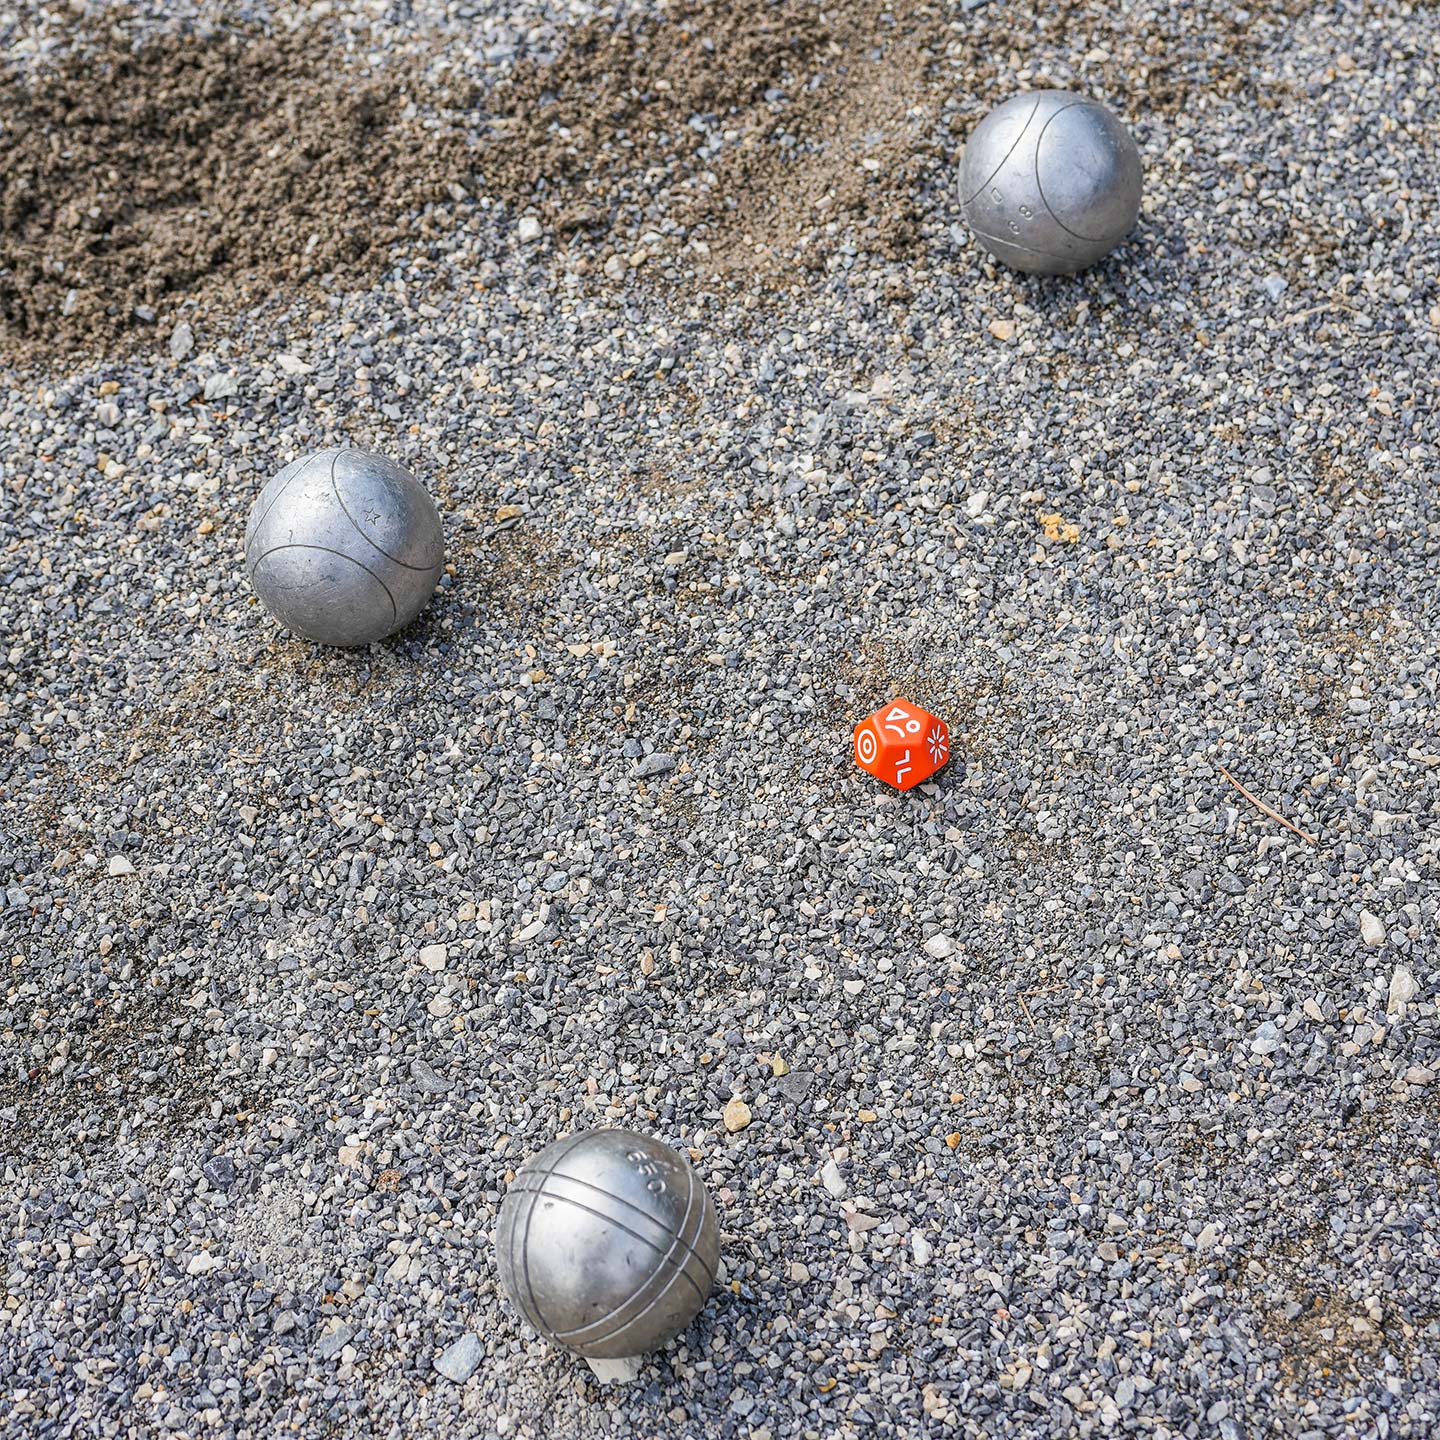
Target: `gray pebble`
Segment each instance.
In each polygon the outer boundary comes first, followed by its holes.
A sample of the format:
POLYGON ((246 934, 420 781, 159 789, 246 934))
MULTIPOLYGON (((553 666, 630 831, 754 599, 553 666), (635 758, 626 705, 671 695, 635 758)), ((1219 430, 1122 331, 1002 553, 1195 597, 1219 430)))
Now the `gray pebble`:
POLYGON ((213 1157, 202 1166, 202 1171, 211 1185, 221 1190, 227 1190, 234 1184, 236 1177, 236 1168, 230 1157, 221 1155, 213 1157))
POLYGON ((435 1361, 435 1369, 448 1379, 461 1385, 470 1378, 479 1365, 484 1353, 483 1347, 478 1336, 472 1333, 467 1333, 448 1345, 435 1361))

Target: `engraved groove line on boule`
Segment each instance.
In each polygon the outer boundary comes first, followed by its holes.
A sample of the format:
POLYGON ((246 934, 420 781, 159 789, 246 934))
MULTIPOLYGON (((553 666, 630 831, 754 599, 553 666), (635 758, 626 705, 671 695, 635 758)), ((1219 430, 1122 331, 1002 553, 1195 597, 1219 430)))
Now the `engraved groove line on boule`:
POLYGON ((985 181, 968 196, 962 200, 962 205, 968 205, 994 180, 1014 152, 1029 127, 1040 107, 1041 100, 1037 97, 1030 113, 1005 155, 1001 158, 985 181))
POLYGON ((689 1274, 682 1266, 676 1266, 671 1257, 688 1221, 696 1190, 696 1179, 690 1175, 690 1192, 685 1199, 685 1215, 660 1263, 648 1279, 639 1283, 631 1293, 597 1319, 585 1323, 567 1331, 557 1331, 554 1337, 559 1341, 573 1341, 577 1335, 590 1331, 612 1319, 628 1306, 633 1305, 645 1292, 645 1287, 662 1278, 665 1282, 655 1294, 630 1318, 615 1326, 609 1331, 590 1336, 583 1344, 588 1345, 605 1345, 612 1341, 648 1315, 670 1292, 675 1283, 674 1270, 678 1269, 683 1274, 689 1274), (671 1273, 667 1275, 667 1268, 671 1273))
POLYGON ((290 463, 293 472, 279 489, 255 523, 246 545, 247 553, 258 537, 265 521, 297 477, 308 467, 309 457, 302 457, 290 463))
MULTIPOLYGON (((519 1188, 521 1193, 531 1197, 525 1216, 524 1234, 521 1243, 521 1268, 530 1302, 530 1318, 535 1327, 545 1334, 551 1333, 553 1328, 545 1318, 536 1298, 528 1261, 528 1245, 530 1230, 539 1196, 544 1193, 544 1182, 560 1163, 582 1143, 586 1135, 594 1132, 581 1131, 568 1138, 570 1143, 557 1145, 558 1153, 553 1156, 548 1169, 533 1168, 527 1172, 524 1167, 518 1174, 512 1189, 519 1188), (526 1187, 519 1187, 518 1182, 527 1173, 539 1176, 541 1183, 535 1191, 526 1187)), ((515 1269, 513 1257, 515 1241, 519 1228, 518 1223, 511 1228, 512 1275, 515 1269)))
MULTIPOLYGON (((570 1144, 564 1146, 552 1159, 548 1169, 528 1171, 532 1175, 539 1174, 541 1185, 535 1190, 519 1186, 520 1179, 527 1174, 523 1167, 511 1188, 531 1197, 529 1207, 526 1211, 524 1233, 521 1245, 522 1270, 529 1299, 532 1323, 544 1334, 553 1333, 554 1327, 546 1321, 537 1301, 529 1266, 528 1241, 539 1196, 545 1193, 544 1182, 554 1171, 560 1162, 580 1145, 589 1131, 581 1131, 570 1138, 570 1144)), ((517 1223, 511 1230, 512 1268, 515 1236, 519 1228, 517 1223)))
MULTIPOLYGON (((690 1214, 696 1195, 696 1178, 690 1174, 690 1192, 685 1199, 685 1213, 660 1264, 649 1279, 635 1287, 634 1291, 620 1303, 608 1310, 600 1318, 566 1331, 556 1331, 556 1339, 570 1339, 604 1323, 636 1301, 645 1291, 645 1287, 664 1276, 666 1270, 680 1270, 680 1274, 689 1274, 683 1264, 677 1265, 671 1257, 684 1235, 685 1226, 690 1222, 690 1214)), ((610 1332, 600 1335, 591 1336, 586 1344, 594 1345, 610 1341, 640 1320, 645 1318, 670 1292, 675 1283, 674 1273, 667 1276, 658 1293, 630 1318, 610 1332)), ((700 1269, 708 1274, 708 1267, 700 1257, 696 1256, 700 1263, 700 1269)), ((685 1247, 692 1254, 696 1254, 694 1248, 685 1243, 685 1247)), ((710 1276, 710 1288, 714 1288, 714 1276, 710 1276)))
MULTIPOLYGON (((672 1258, 677 1246, 683 1243, 691 1255, 696 1255, 693 1249, 683 1238, 685 1228, 689 1221, 697 1188, 693 1171, 687 1169, 689 1185, 684 1216, 674 1232, 670 1247, 662 1258, 661 1266, 623 1302, 615 1306, 604 1315, 584 1325, 565 1331, 556 1332, 556 1339, 569 1340, 610 1320, 643 1294, 646 1285, 661 1277, 667 1262, 672 1269, 691 1278, 683 1264, 677 1266, 672 1258)), ((591 1346, 608 1342, 636 1324, 670 1293, 675 1283, 673 1272, 654 1296, 634 1315, 608 1332, 589 1337, 584 1343, 591 1346)), ((702 1269, 708 1273, 708 1267, 701 1261, 702 1269)), ((712 1289, 714 1275, 710 1276, 712 1289)))
POLYGON ((360 538, 388 560, 402 568, 422 573, 433 568, 433 565, 416 565, 406 562, 391 554, 376 542, 359 524, 348 508, 336 482, 335 470, 340 456, 345 451, 337 451, 331 465, 330 486, 342 511, 360 538))
MULTIPOLYGON (((528 1302, 528 1317, 533 1325, 543 1334, 551 1334, 552 1328, 539 1305, 529 1267, 528 1246, 530 1229, 539 1197, 544 1191, 525 1191, 530 1200, 524 1218, 524 1231, 520 1241, 520 1272, 523 1276, 528 1302)), ((512 1263, 513 1269, 513 1253, 519 1229, 518 1223, 511 1231, 512 1263)))
POLYGON ((998 245, 1002 245, 1012 249, 1070 264, 1074 263, 1075 257, 1022 244, 1010 236, 999 236, 972 226, 972 231, 978 239, 991 241, 998 245))
MULTIPOLYGON (((565 1174, 560 1174, 553 1168, 543 1173, 547 1182, 551 1177, 588 1189, 633 1212, 660 1228, 666 1228, 666 1222, 658 1219, 633 1202, 611 1192, 592 1182, 565 1174)), ((520 1186, 520 1181, 526 1176, 519 1172, 511 1189, 531 1194, 542 1193, 556 1197, 559 1193, 543 1186, 535 1190, 520 1186)), ((713 1286, 715 1274, 690 1242, 685 1241, 685 1247, 700 1264, 713 1286)), ((687 1208, 681 1224, 672 1234, 678 1239, 683 1240, 683 1224, 688 1221, 690 1213, 690 1203, 687 1199, 687 1208)), ((686 1172, 693 1193, 695 1186, 694 1170, 687 1167, 686 1172)))
MULTIPOLYGON (((672 1292, 674 1284, 673 1275, 650 1300, 637 1312, 611 1330, 578 1342, 588 1349, 601 1344, 608 1344, 635 1326, 672 1292)), ((555 1332, 554 1338, 574 1347, 574 1337, 580 1334, 581 1330, 555 1332)), ((646 1284, 652 1283, 659 1273, 639 1287, 623 1304, 630 1305, 643 1293, 646 1284)), ((616 1307, 591 1325, 600 1324, 623 1309, 624 1305, 616 1307)), ((686 1274, 682 1267, 678 1273, 686 1274)))
POLYGON ((543 1333, 549 1333, 550 1327, 539 1306, 528 1264, 528 1246, 529 1234, 540 1192, 527 1190, 521 1192, 530 1198, 525 1212, 523 1234, 518 1219, 512 1226, 510 1232, 512 1276, 523 1275, 528 1302, 527 1315, 533 1325, 543 1333), (517 1236, 520 1244, 520 1262, 518 1268, 514 1259, 517 1236))
MULTIPOLYGON (((594 1216, 644 1244, 663 1258, 668 1257, 670 1251, 662 1249, 660 1245, 621 1222, 605 1212, 553 1190, 548 1189, 526 1190, 521 1191, 537 1199, 541 1198, 564 1203, 594 1216)), ((684 1266, 673 1261, 670 1261, 676 1271, 684 1275, 689 1282, 698 1292, 699 1287, 684 1266)), ((706 1274, 710 1273, 707 1266, 700 1260, 702 1269, 706 1274)))
POLYGON ((1103 244, 1109 241, 1110 235, 1091 236, 1083 234, 1065 223, 1045 194, 1040 172, 1040 148, 1044 140, 1045 134, 1053 122, 1069 110, 1078 107, 1082 102, 1076 101, 1057 110, 1047 119, 1036 142, 1033 159, 1037 192, 1049 213, 1058 225, 1070 235, 1085 244, 1103 244))
MULTIPOLYGON (((547 1199, 563 1203, 592 1215, 642 1243, 663 1258, 669 1253, 653 1241, 602 1211, 575 1199, 550 1190, 525 1192, 538 1198, 542 1195, 547 1199)), ((676 1272, 684 1277, 700 1296, 702 1304, 708 1297, 700 1292, 699 1286, 683 1265, 670 1261, 676 1272)))
POLYGON ((379 584, 386 594, 391 605, 394 618, 398 619, 399 613, 395 598, 389 587, 382 578, 362 562, 343 552, 332 548, 311 543, 295 542, 282 545, 273 546, 257 558, 251 566, 252 580, 255 571, 263 561, 272 555, 284 550, 312 550, 334 555, 353 564, 366 573, 379 584))
MULTIPOLYGON (((539 1197, 545 1193, 545 1181, 562 1159, 578 1146, 587 1132, 582 1131, 571 1137, 571 1143, 563 1148, 552 1160, 548 1169, 529 1172, 540 1176, 540 1185, 534 1190, 519 1185, 519 1181, 526 1172, 522 1169, 511 1188, 530 1197, 525 1216, 524 1232, 521 1244, 521 1268, 529 1298, 531 1323, 544 1334, 553 1333, 553 1326, 546 1320, 537 1300, 529 1266, 529 1235, 539 1197)), ((513 1259, 515 1240, 519 1228, 518 1223, 511 1228, 512 1273, 515 1269, 513 1259)))

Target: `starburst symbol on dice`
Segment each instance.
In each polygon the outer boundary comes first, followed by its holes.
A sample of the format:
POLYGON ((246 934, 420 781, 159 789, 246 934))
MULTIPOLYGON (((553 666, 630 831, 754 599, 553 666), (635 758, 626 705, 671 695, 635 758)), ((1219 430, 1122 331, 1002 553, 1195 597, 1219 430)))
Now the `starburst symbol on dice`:
POLYGON ((935 768, 942 766, 948 757, 948 733, 944 725, 937 721, 930 729, 927 735, 927 746, 929 750, 931 760, 935 768))
POLYGON ((930 777, 945 764, 949 756, 949 733, 945 722, 902 697, 897 697, 858 723, 854 732, 854 756, 859 767, 897 789, 907 791, 930 777))

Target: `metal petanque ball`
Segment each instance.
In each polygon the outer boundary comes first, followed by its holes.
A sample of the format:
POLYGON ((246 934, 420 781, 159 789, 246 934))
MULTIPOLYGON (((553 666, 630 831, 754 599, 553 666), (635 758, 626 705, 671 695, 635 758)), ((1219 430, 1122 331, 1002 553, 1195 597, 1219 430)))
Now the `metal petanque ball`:
POLYGON ((719 1229, 712 1201, 684 1156, 652 1138, 619 1128, 584 1132, 553 1143, 521 1167, 501 1206, 496 1241, 500 1281, 511 1302, 540 1335, 591 1360, 636 1357, 660 1346, 689 1325, 708 1299, 719 1261, 719 1229))
POLYGON ((963 215, 983 247, 1003 263, 1023 271, 1040 274, 1070 274, 1100 260, 1125 238, 1138 217, 1143 179, 1139 150, 1121 122, 1104 105, 1064 91, 1047 90, 1016 95, 987 114, 967 140, 960 167, 959 189, 963 215))
POLYGON ((273 616, 295 634, 324 645, 351 647, 375 642, 413 621, 433 594, 443 563, 443 527, 432 499, 409 472, 386 457, 355 449, 331 449, 305 456, 284 467, 265 487, 253 505, 246 535, 246 571, 255 590, 273 616))

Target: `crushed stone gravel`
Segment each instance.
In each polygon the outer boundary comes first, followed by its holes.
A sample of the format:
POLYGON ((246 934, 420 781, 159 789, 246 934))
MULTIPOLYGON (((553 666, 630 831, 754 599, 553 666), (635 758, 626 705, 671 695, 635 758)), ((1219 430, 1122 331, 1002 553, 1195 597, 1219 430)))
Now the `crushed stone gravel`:
MULTIPOLYGON (((744 176, 766 176, 765 223, 796 218, 772 189, 792 150, 809 187, 824 173, 802 72, 695 119, 693 147, 595 121, 617 205, 570 231, 548 195, 475 189, 424 210, 374 274, 313 278, 229 317, 180 292, 156 298, 138 350, 0 362, 0 1356, 9 1422, 28 1434, 745 1437, 1426 1436, 1440 1391, 1437 946, 1440 780, 1437 121, 1440 8, 1387 1, 1230 7, 1079 3, 906 6, 905 45, 926 50, 922 114, 838 132, 856 165, 904 150, 905 244, 875 231, 868 180, 845 178, 846 214, 752 235, 765 263, 717 265, 706 233, 739 254, 744 176), (517 1165, 564 1131, 613 1122, 685 1147, 718 1205, 726 1274, 698 1323, 615 1385, 530 1335, 500 1298, 489 1248, 500 1200, 517 1165), (445 517, 450 565, 428 613, 395 640, 353 655, 316 650, 279 632, 242 582, 245 515, 264 481, 298 452, 342 441, 386 451, 427 481, 445 517), (950 180, 965 132, 1000 96, 1045 83, 1093 92, 1134 127, 1148 184, 1138 232, 1096 271, 1049 283, 995 269, 964 234, 950 180), (908 796, 881 789, 851 765, 850 725, 899 692, 948 719, 954 760, 908 796), (1318 844, 1246 804, 1218 765, 1318 844)), ((359 55, 435 56, 482 93, 596 33, 593 5, 330 2, 330 20, 359 55)), ((214 6, 0 4, 2 63, 30 75, 102 22, 139 44, 215 17, 214 6)), ((846 8, 848 77, 859 115, 896 116, 885 10, 846 8)), ((644 4, 611 30, 660 43, 666 22, 644 4)), ((245 23, 283 29, 308 7, 254 3, 245 23)), ((695 34, 674 56, 715 64, 695 34)))

